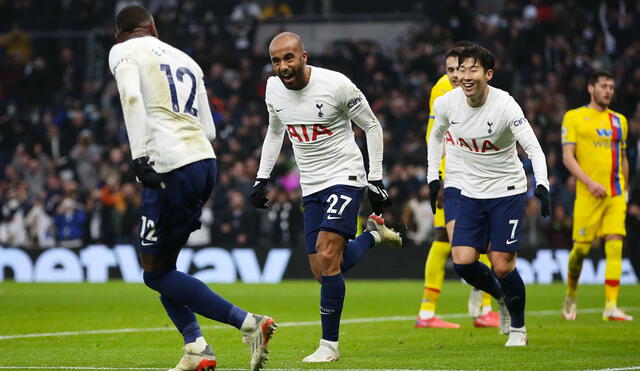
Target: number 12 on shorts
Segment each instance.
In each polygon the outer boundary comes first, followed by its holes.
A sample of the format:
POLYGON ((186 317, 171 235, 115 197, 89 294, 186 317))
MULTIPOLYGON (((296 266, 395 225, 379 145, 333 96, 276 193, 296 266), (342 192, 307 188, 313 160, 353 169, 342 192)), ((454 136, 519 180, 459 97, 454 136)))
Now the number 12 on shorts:
MULTIPOLYGON (((158 237, 154 235, 155 231, 155 223, 152 219, 148 219, 145 215, 141 216, 140 238, 147 241, 153 242, 157 242, 158 237)), ((143 241, 143 245, 145 244, 143 241)))
POLYGON ((327 198, 327 202, 330 204, 326 212, 328 214, 337 214, 337 216, 331 215, 327 215, 327 219, 342 219, 342 214, 347 206, 352 200, 352 198, 345 195, 340 195, 332 194, 327 198), (337 210, 336 208, 342 199, 342 203, 337 210))

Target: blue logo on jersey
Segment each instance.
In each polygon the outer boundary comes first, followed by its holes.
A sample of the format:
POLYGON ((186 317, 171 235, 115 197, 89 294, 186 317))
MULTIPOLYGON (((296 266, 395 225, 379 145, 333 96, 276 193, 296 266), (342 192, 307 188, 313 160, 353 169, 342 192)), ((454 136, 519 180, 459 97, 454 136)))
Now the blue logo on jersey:
POLYGON ((600 137, 610 138, 612 135, 612 130, 608 129, 596 129, 597 132, 600 137))
POLYGON ((350 99, 347 104, 347 108, 349 109, 357 105, 362 101, 362 97, 358 96, 358 97, 350 99))
POLYGON ((492 122, 487 122, 488 127, 489 126, 488 130, 488 134, 491 134, 493 132, 491 126, 492 128, 493 124, 492 122))
POLYGON ((518 126, 524 123, 528 122, 526 118, 524 117, 518 119, 513 121, 513 126, 518 126))

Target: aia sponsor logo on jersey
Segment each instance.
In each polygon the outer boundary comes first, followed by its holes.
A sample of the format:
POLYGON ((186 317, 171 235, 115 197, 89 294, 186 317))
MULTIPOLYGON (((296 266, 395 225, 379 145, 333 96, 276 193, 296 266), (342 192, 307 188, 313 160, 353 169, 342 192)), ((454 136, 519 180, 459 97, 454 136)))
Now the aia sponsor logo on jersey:
POLYGON ((287 125, 287 129, 291 140, 295 138, 300 142, 314 142, 322 135, 332 136, 333 132, 321 124, 314 124, 314 125, 287 125), (311 128, 307 127, 311 126, 311 128))
POLYGON ((472 152, 481 153, 485 153, 491 151, 497 152, 501 149, 487 139, 466 138, 458 138, 457 143, 459 147, 464 148, 472 152))
POLYGON ((469 139, 459 138, 456 140, 448 130, 445 134, 445 143, 448 145, 456 145, 460 147, 465 148, 472 152, 480 153, 484 153, 490 151, 499 151, 500 148, 487 139, 469 139))

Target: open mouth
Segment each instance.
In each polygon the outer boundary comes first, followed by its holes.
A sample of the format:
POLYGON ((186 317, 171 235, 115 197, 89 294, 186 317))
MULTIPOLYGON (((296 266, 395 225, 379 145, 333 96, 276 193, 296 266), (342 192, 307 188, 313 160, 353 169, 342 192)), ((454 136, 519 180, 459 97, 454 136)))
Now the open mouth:
POLYGON ((292 84, 295 80, 295 75, 293 72, 289 72, 289 73, 279 75, 284 83, 288 85, 292 84))
POLYGON ((467 83, 462 83, 461 85, 465 91, 472 91, 475 85, 473 82, 469 82, 467 83))

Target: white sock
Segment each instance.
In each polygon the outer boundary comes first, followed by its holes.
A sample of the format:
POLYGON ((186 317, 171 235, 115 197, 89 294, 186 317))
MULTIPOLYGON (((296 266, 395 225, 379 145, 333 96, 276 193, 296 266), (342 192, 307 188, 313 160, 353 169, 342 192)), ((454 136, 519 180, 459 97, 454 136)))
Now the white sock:
POLYGON ((247 333, 255 329, 255 328, 257 324, 257 320, 256 316, 251 313, 248 312, 242 324, 240 329, 243 333, 247 333))
POLYGON ((434 317, 435 316, 435 312, 434 311, 426 310, 420 310, 419 313, 419 318, 423 320, 428 320, 434 317))

